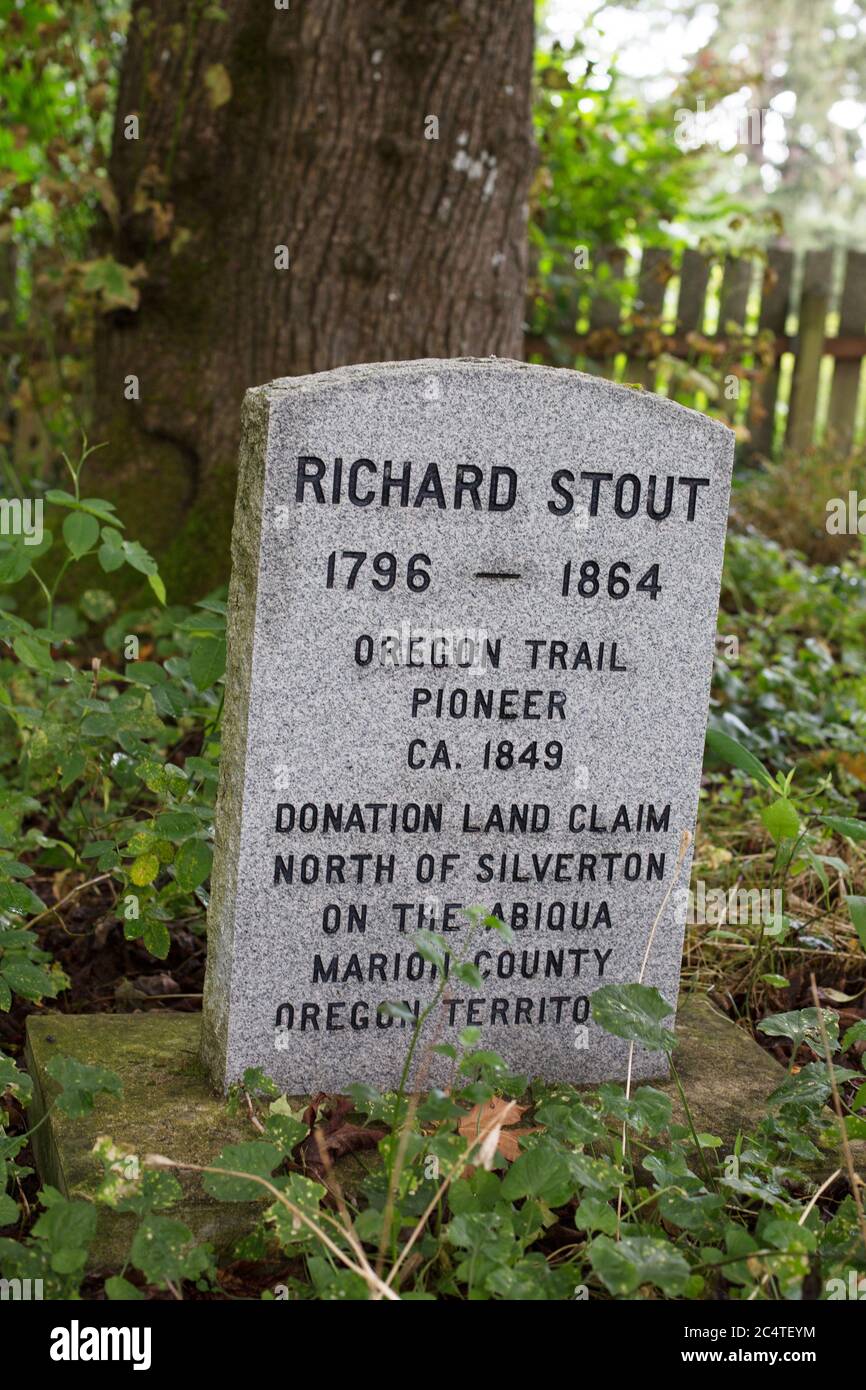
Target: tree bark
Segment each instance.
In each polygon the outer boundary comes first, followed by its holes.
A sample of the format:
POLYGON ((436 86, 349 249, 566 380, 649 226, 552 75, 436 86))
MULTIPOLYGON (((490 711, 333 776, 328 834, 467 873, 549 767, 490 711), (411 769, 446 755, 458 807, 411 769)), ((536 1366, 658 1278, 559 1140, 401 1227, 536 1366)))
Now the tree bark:
POLYGON ((97 341, 96 437, 109 443, 93 460, 101 489, 125 509, 137 535, 160 556, 172 598, 189 598, 227 575, 240 405, 245 389, 278 376, 316 372, 353 362, 467 355, 521 356, 528 192, 534 164, 530 106, 533 0, 291 0, 287 10, 265 0, 223 0, 227 20, 209 18, 204 0, 136 0, 122 72, 110 172, 120 209, 108 250, 122 265, 144 264, 139 307, 105 316, 97 341), (129 377, 138 377, 140 399, 125 400, 129 377), (127 138, 130 114, 139 116, 138 140, 127 138))

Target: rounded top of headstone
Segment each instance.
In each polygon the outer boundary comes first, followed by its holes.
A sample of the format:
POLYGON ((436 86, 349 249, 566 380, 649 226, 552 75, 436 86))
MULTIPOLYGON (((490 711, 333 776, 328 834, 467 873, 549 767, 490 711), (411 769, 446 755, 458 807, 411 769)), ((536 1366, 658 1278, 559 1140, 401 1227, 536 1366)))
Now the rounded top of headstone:
POLYGON ((333 391, 365 391, 377 385, 391 389, 420 386, 419 403, 444 404, 446 399, 434 384, 459 381, 480 386, 495 382, 499 390, 525 389, 532 397, 543 390, 547 397, 564 399, 576 395, 600 410, 633 413, 636 422, 643 418, 647 426, 673 426, 676 421, 709 434, 733 436, 733 432, 727 424, 636 386, 623 385, 576 370, 490 356, 482 357, 433 358, 365 363, 343 366, 319 373, 279 378, 247 391, 247 397, 271 399, 333 391))

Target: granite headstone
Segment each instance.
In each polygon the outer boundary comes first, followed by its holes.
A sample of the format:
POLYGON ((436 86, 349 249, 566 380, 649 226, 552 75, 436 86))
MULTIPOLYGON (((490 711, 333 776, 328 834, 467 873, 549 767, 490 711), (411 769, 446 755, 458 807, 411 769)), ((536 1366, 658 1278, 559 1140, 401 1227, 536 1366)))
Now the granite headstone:
MULTIPOLYGON (((410 1024, 380 1007, 393 1001, 416 1016, 440 983, 414 943, 420 928, 436 931, 452 962, 468 954, 481 971, 481 988, 453 981, 429 1026, 431 1041, 448 1042, 470 1026, 518 1072, 563 1081, 596 1081, 625 1075, 629 1047, 594 1025, 589 1004, 598 985, 637 980, 653 922, 671 887, 682 837, 696 819, 733 451, 733 435, 725 426, 661 398, 574 372, 498 359, 368 364, 278 381, 249 392, 245 401, 229 607, 229 653, 203 1034, 205 1062, 220 1086, 259 1066, 289 1092, 338 1091, 354 1081, 393 1086, 405 1059, 410 1024), (512 943, 465 914, 481 906, 513 928, 512 943)), ((643 977, 676 1004, 683 937, 681 894, 669 894, 643 977)), ((634 1076, 663 1074, 664 1059, 637 1049, 634 1076)), ((424 1080, 441 1078, 436 1057, 424 1080)))

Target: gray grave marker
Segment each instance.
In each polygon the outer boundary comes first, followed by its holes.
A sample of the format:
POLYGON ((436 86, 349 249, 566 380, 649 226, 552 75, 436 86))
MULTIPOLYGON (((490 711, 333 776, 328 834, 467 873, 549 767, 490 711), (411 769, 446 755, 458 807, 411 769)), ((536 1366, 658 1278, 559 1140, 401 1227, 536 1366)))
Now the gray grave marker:
MULTIPOLYGON (((430 1031, 442 1043, 473 1024, 515 1071, 568 1082, 624 1076, 629 1046, 601 1032, 589 1017, 590 998, 599 984, 637 980, 653 922, 673 881, 682 832, 695 827, 733 449, 730 430, 665 400, 576 373, 492 359, 369 365, 275 382, 247 393, 234 535, 225 721, 204 1019, 205 1058, 220 1085, 259 1065, 291 1093, 341 1089, 354 1080, 393 1086, 403 1064, 410 1028, 377 1009, 386 1000, 422 1009, 437 985, 412 943, 420 926, 434 927, 454 960, 465 954, 469 928, 463 908, 483 905, 515 929, 511 946, 490 928, 476 928, 470 951, 483 976, 480 989, 454 981, 430 1031)), ((644 979, 676 1004, 684 915, 681 892, 671 894, 655 935, 644 979)), ((664 1061, 638 1050, 634 1075, 659 1075, 664 1061)), ((689 855, 678 888, 688 884, 689 855)))

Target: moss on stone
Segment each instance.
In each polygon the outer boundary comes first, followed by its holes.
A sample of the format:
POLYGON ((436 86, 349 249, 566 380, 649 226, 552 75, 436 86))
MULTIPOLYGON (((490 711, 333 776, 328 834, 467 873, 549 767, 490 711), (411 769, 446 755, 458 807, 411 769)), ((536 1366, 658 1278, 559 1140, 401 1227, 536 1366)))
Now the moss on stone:
MULTIPOLYGON (((127 1015, 34 1015, 28 1021, 27 1065, 35 1084, 31 1122, 39 1121, 59 1089, 45 1071, 52 1056, 69 1055, 84 1063, 112 1068, 124 1084, 122 1098, 99 1097, 91 1114, 72 1120, 55 1109, 34 1136, 34 1151, 41 1178, 68 1196, 93 1197, 103 1171, 92 1151, 97 1136, 108 1135, 129 1155, 161 1153, 182 1162, 207 1163, 227 1144, 251 1139, 249 1124, 244 1117, 231 1118, 223 1099, 212 1092, 199 1059, 201 1015, 165 1012, 127 1015)), ((205 1195, 197 1174, 177 1173, 184 1196, 171 1213, 186 1223, 199 1239, 211 1241, 218 1252, 225 1253, 235 1240, 249 1229, 258 1203, 220 1203, 205 1195)), ((96 1238, 91 1251, 91 1266, 119 1267, 126 1259, 136 1219, 100 1206, 96 1238)))
MULTIPOLYGON (((34 1135, 33 1145, 40 1176, 66 1195, 92 1197, 103 1173, 92 1151, 97 1136, 108 1135, 129 1154, 161 1153, 179 1161, 206 1164, 226 1145, 253 1137, 246 1116, 230 1117, 224 1100, 213 1091, 200 1058, 201 1014, 163 1012, 125 1015, 35 1014, 28 1019, 27 1065, 35 1085, 30 1123, 39 1121, 58 1090, 45 1071, 52 1057, 66 1054, 86 1063, 109 1067, 119 1075, 124 1087, 122 1098, 100 1097, 92 1113, 75 1121, 54 1110, 34 1135)), ((767 1098, 784 1077, 784 1070, 748 1034, 718 1013, 705 999, 683 998, 678 1015, 675 1061, 697 1130, 714 1134, 730 1149, 738 1133, 753 1130, 765 1115, 767 1098)), ((184 1197, 172 1212, 224 1256, 249 1228, 261 1203, 220 1203, 204 1194, 197 1174, 178 1174, 184 1197)), ((97 1236, 91 1250, 91 1267, 119 1268, 127 1257, 136 1219, 99 1206, 97 1236)), ((376 1156, 370 1152, 362 1164, 350 1154, 335 1167, 345 1192, 352 1193, 376 1156)), ((671 1095, 677 1122, 685 1119, 673 1080, 652 1084, 671 1095)), ((831 1149, 816 1178, 842 1165, 840 1153, 831 1149)), ((866 1144, 852 1144, 859 1172, 866 1173, 866 1144)))

